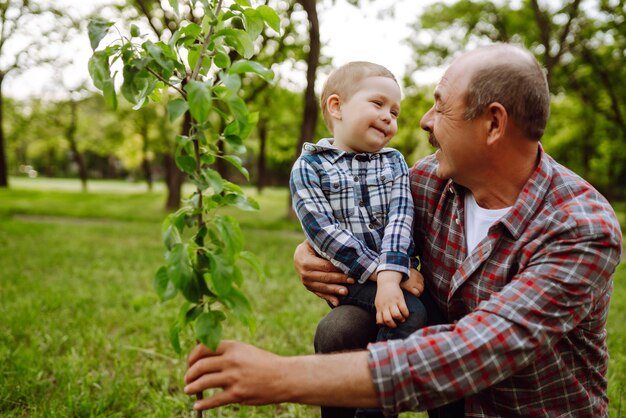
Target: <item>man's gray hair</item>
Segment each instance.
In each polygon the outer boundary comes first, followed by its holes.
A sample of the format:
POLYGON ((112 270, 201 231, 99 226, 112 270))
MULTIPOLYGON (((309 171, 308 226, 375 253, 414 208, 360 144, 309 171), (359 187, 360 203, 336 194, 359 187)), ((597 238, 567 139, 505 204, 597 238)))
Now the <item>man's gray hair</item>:
POLYGON ((485 65, 475 71, 469 83, 465 98, 466 108, 464 115, 466 120, 474 119, 483 113, 488 105, 494 102, 500 103, 506 110, 517 126, 525 135, 531 139, 539 140, 543 135, 550 112, 550 95, 547 80, 543 69, 534 57, 526 50, 512 45, 498 44, 482 49, 493 50, 495 60, 486 60, 485 65), (512 48, 525 55, 530 59, 512 59, 512 48), (505 53, 499 54, 499 49, 505 53))

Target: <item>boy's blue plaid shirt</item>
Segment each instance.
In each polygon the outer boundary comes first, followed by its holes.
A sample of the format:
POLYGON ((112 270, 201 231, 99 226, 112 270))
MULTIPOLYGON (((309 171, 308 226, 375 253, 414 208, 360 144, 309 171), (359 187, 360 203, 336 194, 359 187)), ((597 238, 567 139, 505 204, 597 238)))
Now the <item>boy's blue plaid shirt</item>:
POLYGON ((348 153, 333 146, 331 140, 323 139, 317 144, 305 143, 302 154, 293 167, 290 180, 293 207, 311 244, 320 255, 329 260, 343 272, 363 283, 376 271, 390 270, 399 271, 406 277, 413 262, 413 243, 412 239, 413 203, 410 191, 407 165, 400 153, 395 149, 385 148, 377 153, 348 153))

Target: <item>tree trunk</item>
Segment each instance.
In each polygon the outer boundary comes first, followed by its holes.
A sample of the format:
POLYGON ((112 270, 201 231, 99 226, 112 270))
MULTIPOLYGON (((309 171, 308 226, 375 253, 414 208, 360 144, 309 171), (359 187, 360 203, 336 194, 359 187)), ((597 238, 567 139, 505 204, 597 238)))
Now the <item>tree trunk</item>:
POLYGON ((257 127, 259 138, 259 153, 257 163, 257 190, 260 195, 265 187, 266 171, 266 148, 268 131, 267 124, 267 119, 262 116, 259 120, 258 127, 257 127))
MULTIPOLYGON (((257 190, 260 195, 266 184, 266 154, 268 130, 268 119, 261 114, 257 126, 257 130, 259 137, 259 153, 257 163, 257 190)), ((268 109, 270 104, 270 95, 266 94, 263 98, 262 105, 263 109, 268 109)))
MULTIPOLYGON (((315 94, 315 90, 316 71, 319 64, 319 60, 321 44, 320 40, 319 23, 316 8, 316 0, 298 0, 306 12, 309 23, 309 41, 310 45, 307 57, 307 85, 304 97, 304 112, 299 139, 296 150, 294 160, 299 156, 304 142, 313 140, 315 130, 318 116, 318 104, 315 94)), ((290 197, 288 216, 291 220, 297 218, 292 208, 290 197)))
MULTIPOLYGON (((184 173, 179 170, 175 162, 175 152, 164 156, 164 165, 166 185, 168 190, 168 194, 166 202, 166 209, 170 210, 179 208, 180 206, 182 185, 185 179, 184 173)), ((182 124, 181 135, 189 136, 192 124, 190 111, 186 111, 184 115, 183 126, 182 124)))
POLYGON ((66 132, 66 137, 69 143, 73 158, 77 165, 83 193, 87 191, 87 172, 85 163, 83 157, 78 150, 76 139, 77 111, 77 103, 72 98, 69 103, 70 105, 70 122, 66 132))
POLYGON ((148 116, 144 113, 142 113, 142 123, 141 127, 142 145, 142 168, 146 182, 147 182, 148 189, 151 193, 153 189, 153 180, 151 163, 148 157, 149 146, 148 137, 148 116))
POLYGON ((3 122, 3 102, 2 85, 4 77, 4 73, 0 73, 0 187, 8 188, 8 172, 7 161, 5 151, 5 144, 3 122))

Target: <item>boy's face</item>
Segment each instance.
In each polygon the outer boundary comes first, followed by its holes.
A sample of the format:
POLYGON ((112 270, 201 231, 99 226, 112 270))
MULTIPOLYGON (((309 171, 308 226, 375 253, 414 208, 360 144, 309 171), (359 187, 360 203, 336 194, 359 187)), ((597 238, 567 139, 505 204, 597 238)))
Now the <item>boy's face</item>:
POLYGON ((391 78, 376 76, 366 78, 361 81, 356 92, 346 100, 342 100, 339 96, 333 95, 329 99, 329 110, 333 119, 334 146, 349 152, 376 152, 385 147, 397 132, 397 120, 400 110, 401 93, 398 84, 391 78), (333 96, 337 97, 336 102, 332 104, 333 96))

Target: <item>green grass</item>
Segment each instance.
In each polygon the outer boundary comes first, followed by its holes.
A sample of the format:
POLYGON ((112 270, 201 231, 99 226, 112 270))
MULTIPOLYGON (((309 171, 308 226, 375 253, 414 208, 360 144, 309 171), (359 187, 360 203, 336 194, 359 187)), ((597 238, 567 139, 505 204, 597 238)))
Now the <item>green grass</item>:
MULTIPOLYGON (((91 182, 89 194, 80 192, 78 182, 39 180, 12 181, 13 189, 0 190, 0 417, 190 417, 193 400, 182 393, 182 379, 185 369, 184 360, 176 356, 170 347, 167 335, 170 322, 176 314, 179 300, 160 304, 152 288, 152 277, 162 258, 163 250, 160 238, 160 223, 166 213, 162 208, 164 197, 162 189, 147 194, 141 185, 118 182, 91 182)), ((237 338, 284 355, 310 354, 315 325, 327 311, 326 305, 303 288, 293 269, 292 260, 293 249, 303 238, 298 225, 285 220, 287 195, 284 189, 270 189, 256 197, 263 207, 260 212, 235 212, 243 226, 248 248, 260 255, 269 273, 264 283, 250 277, 246 283, 257 317, 257 333, 252 337, 239 323, 226 326, 226 338, 237 338)), ((622 416, 626 410, 625 388, 626 380, 626 264, 622 264, 615 278, 615 289, 609 321, 611 415, 617 417, 620 400, 622 416)), ((233 406, 206 413, 205 417, 318 417, 318 408, 287 404, 257 408, 233 406)), ((405 417, 425 416, 421 414, 401 414, 405 417)))

